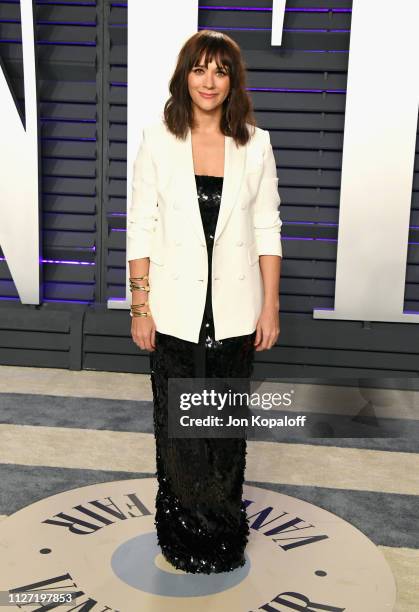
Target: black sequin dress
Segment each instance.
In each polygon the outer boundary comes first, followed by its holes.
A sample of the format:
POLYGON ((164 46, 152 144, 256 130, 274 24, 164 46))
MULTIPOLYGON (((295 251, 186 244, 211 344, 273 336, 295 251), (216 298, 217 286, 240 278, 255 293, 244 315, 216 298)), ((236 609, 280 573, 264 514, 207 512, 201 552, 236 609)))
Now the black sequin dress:
POLYGON ((200 211, 207 243, 208 259, 208 286, 206 304, 198 344, 156 331, 155 351, 150 352, 150 363, 154 410, 154 427, 156 442, 156 460, 158 484, 155 521, 159 545, 165 558, 177 568, 192 573, 214 573, 230 571, 245 564, 244 551, 248 540, 249 526, 242 495, 245 468, 246 438, 168 438, 168 377, 211 377, 250 378, 253 368, 255 330, 252 334, 215 341, 211 296, 211 272, 212 250, 222 191, 223 177, 195 175, 200 211))

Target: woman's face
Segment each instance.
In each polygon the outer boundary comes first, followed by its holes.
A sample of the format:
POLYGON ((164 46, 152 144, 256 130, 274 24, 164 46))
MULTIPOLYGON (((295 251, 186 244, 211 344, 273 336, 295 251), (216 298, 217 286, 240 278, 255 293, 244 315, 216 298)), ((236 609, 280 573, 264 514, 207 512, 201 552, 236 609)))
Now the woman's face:
POLYGON ((230 87, 230 78, 226 69, 222 68, 219 69, 214 59, 209 63, 207 68, 205 67, 202 58, 199 63, 193 67, 188 76, 188 88, 193 103, 204 111, 211 111, 221 105, 229 93, 230 87))

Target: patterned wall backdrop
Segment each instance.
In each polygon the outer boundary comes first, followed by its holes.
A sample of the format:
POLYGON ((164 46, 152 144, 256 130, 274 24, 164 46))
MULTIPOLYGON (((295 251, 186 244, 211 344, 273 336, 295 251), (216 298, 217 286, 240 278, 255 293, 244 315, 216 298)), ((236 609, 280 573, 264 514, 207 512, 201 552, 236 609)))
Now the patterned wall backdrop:
MULTIPOLYGON (((38 306, 21 305, 2 252, 0 250, 0 363, 39 366, 137 372, 149 372, 148 353, 140 351, 131 340, 129 311, 107 310, 107 299, 125 297, 127 89, 127 3, 106 1, 34 1, 42 170, 42 222, 43 302, 38 306)), ((270 131, 278 169, 284 255, 281 282, 281 331, 278 346, 257 355, 254 377, 388 379, 386 384, 409 385, 419 377, 419 328, 412 324, 315 320, 312 314, 314 308, 333 308, 345 105, 352 2, 348 0, 287 0, 282 47, 270 47, 272 0, 228 0, 222 4, 209 0, 200 5, 198 27, 225 31, 241 45, 248 70, 248 84, 259 126, 270 131)), ((20 12, 19 1, 0 0, 0 61, 24 120, 20 12)), ((419 312, 419 222, 418 163, 416 158, 412 200, 404 309, 419 312)), ((158 29, 158 22, 146 26, 158 29)))

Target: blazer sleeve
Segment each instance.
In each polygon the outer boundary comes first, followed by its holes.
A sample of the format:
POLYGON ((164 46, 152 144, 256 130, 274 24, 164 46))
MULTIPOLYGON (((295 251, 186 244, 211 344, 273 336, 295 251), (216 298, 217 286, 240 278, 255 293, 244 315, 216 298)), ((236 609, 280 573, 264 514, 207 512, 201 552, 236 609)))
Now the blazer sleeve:
POLYGON ((282 257, 281 230, 282 222, 279 215, 280 197, 278 191, 278 179, 275 159, 270 139, 270 131, 264 130, 266 139, 264 152, 263 173, 253 210, 253 222, 255 230, 256 244, 258 255, 277 255, 282 257))
POLYGON ((143 129, 142 138, 134 164, 132 187, 132 199, 127 224, 127 261, 133 260, 150 256, 151 244, 155 223, 158 217, 156 174, 150 150, 147 133, 147 129, 143 129))

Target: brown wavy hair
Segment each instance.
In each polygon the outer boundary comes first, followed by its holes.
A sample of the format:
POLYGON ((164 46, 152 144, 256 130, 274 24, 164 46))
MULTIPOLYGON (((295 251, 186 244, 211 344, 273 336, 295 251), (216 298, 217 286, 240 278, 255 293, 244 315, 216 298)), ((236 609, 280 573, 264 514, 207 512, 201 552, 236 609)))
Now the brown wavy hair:
POLYGON ((214 57, 218 67, 226 70, 230 78, 230 89, 229 94, 223 102, 220 130, 225 135, 233 137, 237 145, 245 145, 251 137, 246 123, 256 127, 256 120, 254 115, 252 101, 246 89, 246 69, 240 48, 236 42, 226 34, 211 30, 201 30, 190 37, 183 45, 178 55, 177 64, 169 84, 170 97, 166 102, 164 108, 164 122, 169 131, 179 138, 184 139, 189 128, 194 128, 192 102, 188 87, 188 74, 203 57, 205 67, 214 57))

